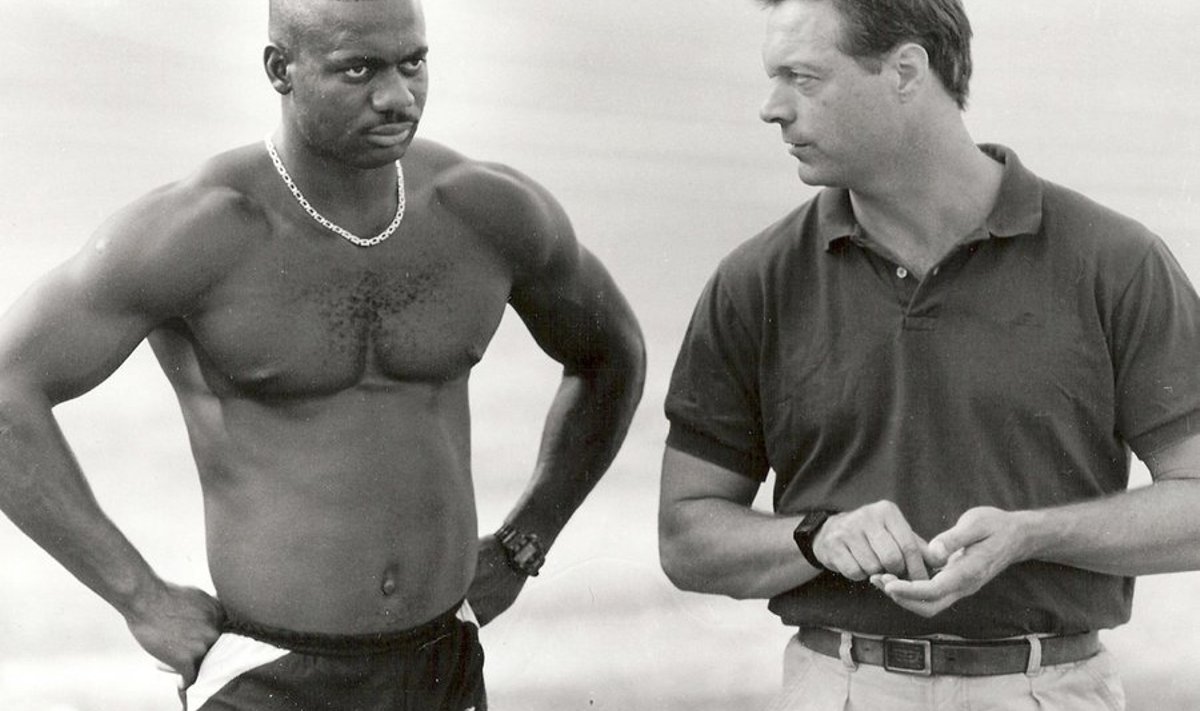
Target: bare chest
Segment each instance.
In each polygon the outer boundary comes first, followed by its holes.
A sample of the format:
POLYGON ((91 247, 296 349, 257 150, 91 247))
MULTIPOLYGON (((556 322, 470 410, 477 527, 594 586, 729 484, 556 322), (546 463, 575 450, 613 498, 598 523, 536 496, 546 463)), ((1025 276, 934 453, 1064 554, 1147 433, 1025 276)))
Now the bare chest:
POLYGON ((234 273, 209 295, 202 311, 187 319, 189 336, 201 374, 214 391, 231 388, 262 396, 302 396, 333 392, 360 385, 386 386, 389 382, 450 380, 462 376, 481 358, 501 319, 511 283, 504 265, 488 252, 445 245, 435 249, 414 247, 354 255, 355 259, 343 263, 317 254, 275 254, 251 263, 234 273))

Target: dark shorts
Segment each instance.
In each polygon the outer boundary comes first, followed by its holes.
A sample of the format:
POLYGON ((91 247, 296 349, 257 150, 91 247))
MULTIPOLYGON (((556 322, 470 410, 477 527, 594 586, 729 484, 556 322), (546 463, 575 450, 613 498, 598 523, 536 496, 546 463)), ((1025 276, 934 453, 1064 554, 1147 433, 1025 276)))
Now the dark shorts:
POLYGON ((196 683, 187 690, 184 711, 487 711, 483 675, 483 652, 479 642, 478 627, 465 604, 417 628, 383 635, 333 635, 300 633, 232 621, 203 660, 196 683))

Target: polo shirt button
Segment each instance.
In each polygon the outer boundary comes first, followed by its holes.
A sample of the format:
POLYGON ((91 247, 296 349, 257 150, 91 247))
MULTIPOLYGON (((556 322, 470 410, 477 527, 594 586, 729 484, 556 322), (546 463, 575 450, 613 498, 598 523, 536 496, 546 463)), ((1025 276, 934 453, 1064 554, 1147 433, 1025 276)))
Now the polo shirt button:
POLYGON ((901 279, 906 278, 908 274, 908 270, 902 266, 897 268, 896 275, 901 279))

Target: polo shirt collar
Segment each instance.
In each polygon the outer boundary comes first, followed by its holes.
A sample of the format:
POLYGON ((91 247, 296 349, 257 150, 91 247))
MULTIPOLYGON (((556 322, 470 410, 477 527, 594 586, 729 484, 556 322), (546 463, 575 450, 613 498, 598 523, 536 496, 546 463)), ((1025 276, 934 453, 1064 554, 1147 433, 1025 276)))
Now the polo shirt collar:
MULTIPOLYGON (((1002 238, 1037 234, 1041 229, 1043 193, 1041 181, 1023 165, 1012 150, 998 144, 980 144, 980 150, 1003 165, 1001 184, 996 202, 985 223, 991 237, 1002 238)), ((853 214, 849 190, 842 188, 827 188, 819 195, 817 209, 820 230, 828 250, 840 241, 860 239, 860 228, 853 214)))
POLYGON ((1012 237, 1022 235, 1033 235, 1040 232, 1042 221, 1043 190, 1041 181, 1021 163, 1015 153, 1006 147, 994 144, 981 144, 979 149, 1003 165, 1002 179, 997 200, 986 221, 987 230, 995 237, 1012 237))

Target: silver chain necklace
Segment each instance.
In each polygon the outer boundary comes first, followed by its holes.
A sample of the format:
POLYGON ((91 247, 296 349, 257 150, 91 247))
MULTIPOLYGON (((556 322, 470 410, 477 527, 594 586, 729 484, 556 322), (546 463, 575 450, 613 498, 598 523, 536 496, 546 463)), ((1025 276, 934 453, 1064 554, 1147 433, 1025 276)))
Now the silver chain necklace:
POLYGON ((291 177, 279 156, 269 136, 263 140, 268 153, 278 173, 300 205, 315 221, 358 247, 369 247, 377 245, 387 239, 396 231, 404 217, 406 203, 403 170, 399 159, 395 163, 397 174, 397 209, 394 217, 389 226, 377 235, 370 238, 360 237, 332 222, 317 211, 307 200, 291 177))

